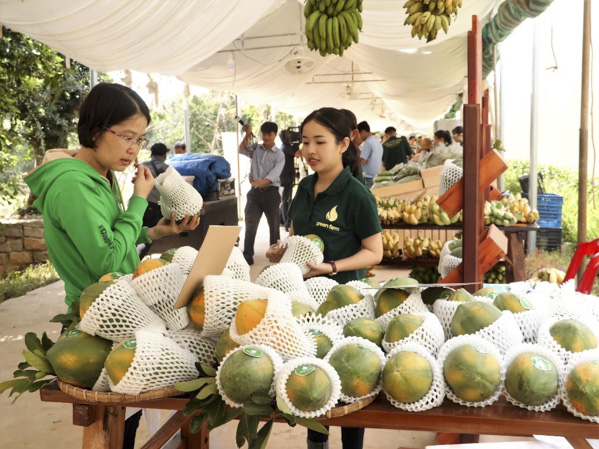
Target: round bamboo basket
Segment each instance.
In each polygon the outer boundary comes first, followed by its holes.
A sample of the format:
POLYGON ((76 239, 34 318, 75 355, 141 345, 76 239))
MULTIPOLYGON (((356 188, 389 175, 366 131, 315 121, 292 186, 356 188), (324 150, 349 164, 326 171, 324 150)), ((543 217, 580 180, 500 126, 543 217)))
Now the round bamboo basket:
POLYGON ((333 418, 340 417, 361 409, 365 407, 374 401, 378 396, 371 396, 349 404, 335 407, 328 411, 327 413, 316 419, 333 418))
POLYGON ((57 379, 58 385, 61 391, 74 397, 88 402, 101 403, 133 403, 146 401, 150 401, 182 395, 184 392, 178 391, 173 386, 141 393, 137 395, 125 394, 110 392, 99 392, 77 387, 57 379))

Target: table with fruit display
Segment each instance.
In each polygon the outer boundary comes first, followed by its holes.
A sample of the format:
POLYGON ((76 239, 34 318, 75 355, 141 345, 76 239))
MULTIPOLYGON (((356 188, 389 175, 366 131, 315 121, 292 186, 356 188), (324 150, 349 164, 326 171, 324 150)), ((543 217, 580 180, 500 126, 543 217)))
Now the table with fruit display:
POLYGON ((327 276, 304 279, 308 262, 319 263, 324 259, 316 237, 291 236, 280 243, 288 246, 282 261, 265 267, 255 279, 250 279, 250 270, 239 248, 234 247, 221 275, 206 275, 184 308, 174 307, 197 258, 197 250, 185 246, 165 252, 159 259, 145 259, 130 276, 111 273, 83 291, 71 326, 56 342, 28 333, 25 337, 25 362, 20 363, 14 379, 0 384, 0 391, 40 391, 41 400, 73 404, 74 423, 83 426, 83 448, 121 448, 126 407, 158 408, 178 411, 144 447, 158 447, 180 428, 187 447, 207 447, 207 432, 229 421, 238 420, 236 444, 263 448, 276 420, 325 432, 323 424, 478 434, 523 435, 539 434, 564 436, 577 448, 590 448, 585 439, 599 437, 599 298, 575 292, 573 281, 560 285, 557 273, 547 266, 548 282, 540 272, 538 279, 482 289, 473 295, 463 289, 454 290, 440 285, 423 288, 415 278, 399 277, 380 284, 369 278, 340 285, 327 276))

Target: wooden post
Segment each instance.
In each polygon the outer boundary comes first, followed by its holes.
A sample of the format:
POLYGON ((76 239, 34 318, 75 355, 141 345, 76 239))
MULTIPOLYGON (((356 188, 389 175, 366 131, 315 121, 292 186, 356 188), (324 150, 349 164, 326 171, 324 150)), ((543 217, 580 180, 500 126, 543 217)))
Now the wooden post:
POLYGON ((482 93, 482 38, 480 25, 477 15, 472 15, 472 29, 468 33, 467 41, 468 45, 468 100, 467 104, 480 104, 482 93))
MULTIPOLYGON (((579 170, 578 203, 578 244, 586 241, 587 237, 587 191, 588 163, 588 136, 589 132, 588 127, 589 116, 590 56, 591 32, 591 0, 584 0, 583 27, 582 75, 581 88, 581 108, 579 138, 579 170)), ((580 278, 585 267, 581 264, 578 278, 580 278)))
POLYGON ((125 407, 119 406, 93 406, 95 409, 95 421, 83 429, 83 449, 121 449, 123 445, 124 433, 125 407))

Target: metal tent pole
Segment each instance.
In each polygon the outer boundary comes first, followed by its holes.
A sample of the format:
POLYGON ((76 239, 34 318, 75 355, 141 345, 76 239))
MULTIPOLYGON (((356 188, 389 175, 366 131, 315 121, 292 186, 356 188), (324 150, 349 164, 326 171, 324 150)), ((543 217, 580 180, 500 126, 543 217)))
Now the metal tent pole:
MULTIPOLYGON (((539 65, 540 53, 539 30, 539 18, 534 19, 532 59, 533 60, 532 69, 532 82, 531 105, 530 130, 530 155, 529 184, 528 188, 529 202, 533 209, 537 207, 537 157, 538 135, 539 91, 539 65)), ((527 233, 527 245, 529 253, 534 253, 536 250, 536 231, 527 233)))

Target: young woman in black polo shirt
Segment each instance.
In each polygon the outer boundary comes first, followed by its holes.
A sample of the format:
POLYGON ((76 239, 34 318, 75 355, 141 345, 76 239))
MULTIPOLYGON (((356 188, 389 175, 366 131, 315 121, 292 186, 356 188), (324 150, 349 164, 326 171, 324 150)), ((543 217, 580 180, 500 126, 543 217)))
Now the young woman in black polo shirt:
MULTIPOLYGON (((381 261, 383 252, 381 230, 375 198, 362 182, 357 179, 361 174, 361 168, 358 149, 350 138, 351 122, 346 114, 335 108, 322 108, 310 114, 301 125, 302 145, 302 155, 315 173, 301 180, 289 211, 291 222, 290 235, 316 234, 324 241, 324 263, 307 265, 312 269, 305 276, 331 275, 340 284, 365 277, 365 267, 375 265, 381 261)), ((343 449, 361 449, 363 445, 364 428, 342 428, 343 449)), ((324 449, 328 447, 328 436, 308 430, 308 449, 324 449)), ((286 249, 273 244, 266 253, 271 262, 278 262, 286 249)))

